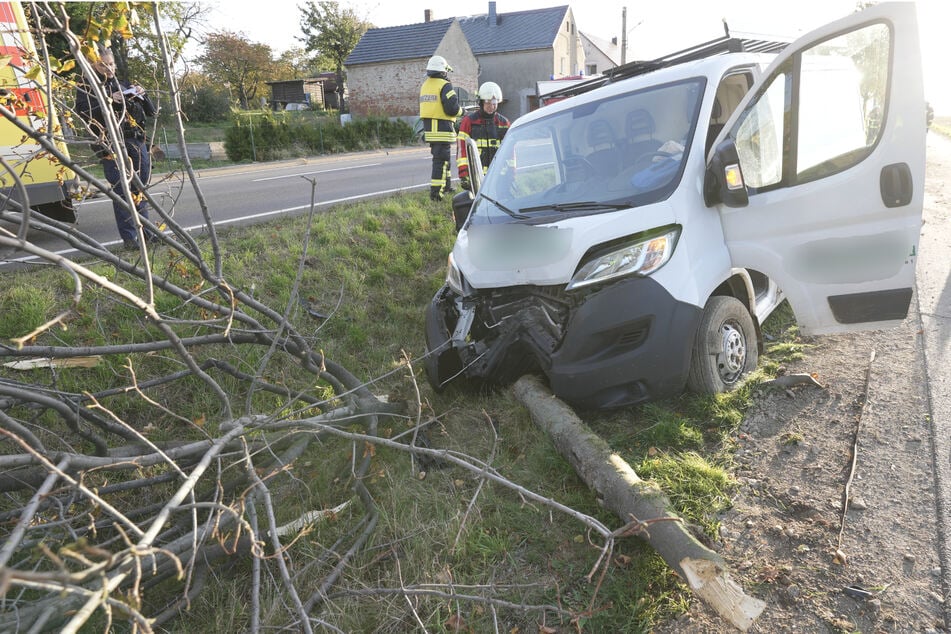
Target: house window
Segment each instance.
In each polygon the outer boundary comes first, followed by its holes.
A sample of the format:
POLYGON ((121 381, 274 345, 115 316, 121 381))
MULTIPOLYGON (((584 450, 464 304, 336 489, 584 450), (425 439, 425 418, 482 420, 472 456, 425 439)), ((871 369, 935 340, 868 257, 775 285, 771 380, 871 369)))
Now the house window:
POLYGON ((587 64, 585 67, 585 74, 588 75, 593 75, 597 74, 597 65, 595 64, 587 64))

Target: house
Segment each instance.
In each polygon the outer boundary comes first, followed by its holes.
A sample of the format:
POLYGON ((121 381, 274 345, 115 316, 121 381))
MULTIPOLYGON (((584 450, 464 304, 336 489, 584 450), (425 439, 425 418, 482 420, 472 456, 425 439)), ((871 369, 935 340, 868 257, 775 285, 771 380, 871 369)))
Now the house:
POLYGON ((581 32, 581 39, 585 57, 585 64, 584 75, 588 76, 602 74, 608 69, 616 67, 620 64, 620 49, 616 36, 609 41, 581 32))
POLYGON ((461 101, 472 104, 478 87, 478 64, 457 18, 440 20, 428 20, 421 23, 367 30, 345 61, 350 111, 354 116, 382 115, 405 118, 414 122, 419 113, 419 89, 426 76, 425 67, 430 57, 437 54, 445 57, 453 69, 451 80, 461 101))
POLYGON ((579 31, 569 5, 498 14, 496 1, 489 0, 488 13, 459 19, 466 37, 479 63, 479 82, 494 81, 502 87, 504 99, 499 111, 511 120, 536 108, 536 82, 584 73, 585 58, 579 31))
POLYGON ((581 38, 570 7, 564 6, 499 14, 495 0, 489 0, 487 14, 434 20, 431 11, 425 11, 423 23, 368 30, 344 63, 347 70, 351 112, 356 115, 379 114, 408 117, 418 116, 418 90, 425 76, 425 66, 430 55, 439 54, 446 58, 454 70, 449 77, 463 102, 474 103, 478 86, 485 81, 494 81, 502 87, 504 99, 499 111, 512 120, 532 109, 537 101, 536 82, 584 73, 585 56, 581 38))

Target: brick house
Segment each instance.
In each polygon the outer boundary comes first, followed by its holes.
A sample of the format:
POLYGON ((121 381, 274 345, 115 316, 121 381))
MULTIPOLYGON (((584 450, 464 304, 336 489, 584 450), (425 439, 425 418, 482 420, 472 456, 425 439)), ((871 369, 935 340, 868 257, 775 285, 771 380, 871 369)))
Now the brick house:
POLYGON ((381 115, 404 118, 415 121, 419 112, 419 88, 426 76, 425 69, 428 59, 437 54, 445 57, 453 69, 450 78, 462 102, 471 102, 478 87, 478 65, 457 18, 451 18, 408 25, 367 30, 345 62, 350 112, 355 116, 381 115))
POLYGON ((463 100, 473 104, 477 86, 486 81, 494 81, 502 87, 504 99, 499 111, 512 120, 534 108, 537 81, 583 73, 585 60, 581 37, 569 6, 563 6, 498 14, 496 1, 490 0, 486 14, 432 21, 430 11, 426 11, 424 23, 368 30, 345 62, 350 96, 350 110, 354 115, 383 114, 389 116, 418 117, 418 90, 425 77, 425 65, 430 55, 439 54, 446 58, 455 71, 449 77, 463 100))

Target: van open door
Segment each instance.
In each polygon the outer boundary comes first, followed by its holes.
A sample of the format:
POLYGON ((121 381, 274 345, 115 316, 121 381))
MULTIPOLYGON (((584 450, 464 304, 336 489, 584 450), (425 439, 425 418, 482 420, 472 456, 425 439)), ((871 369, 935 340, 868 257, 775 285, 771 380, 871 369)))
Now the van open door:
POLYGON ((926 115, 915 5, 909 1, 880 4, 815 30, 787 47, 755 84, 718 137, 708 166, 704 190, 707 202, 721 213, 725 240, 735 267, 759 270, 780 284, 805 334, 815 334, 883 327, 899 323, 906 315, 913 293, 924 189, 926 115))

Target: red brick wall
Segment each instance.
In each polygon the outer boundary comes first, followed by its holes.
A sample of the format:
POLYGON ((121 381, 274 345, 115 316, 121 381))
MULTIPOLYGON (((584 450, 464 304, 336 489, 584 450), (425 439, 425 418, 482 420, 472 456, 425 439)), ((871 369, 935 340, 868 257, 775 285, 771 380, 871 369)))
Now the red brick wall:
POLYGON ((355 116, 381 115, 390 116, 418 116, 419 108, 419 88, 425 78, 425 60, 412 60, 381 64, 372 64, 347 68, 347 81, 349 92, 349 106, 351 114, 355 116))

